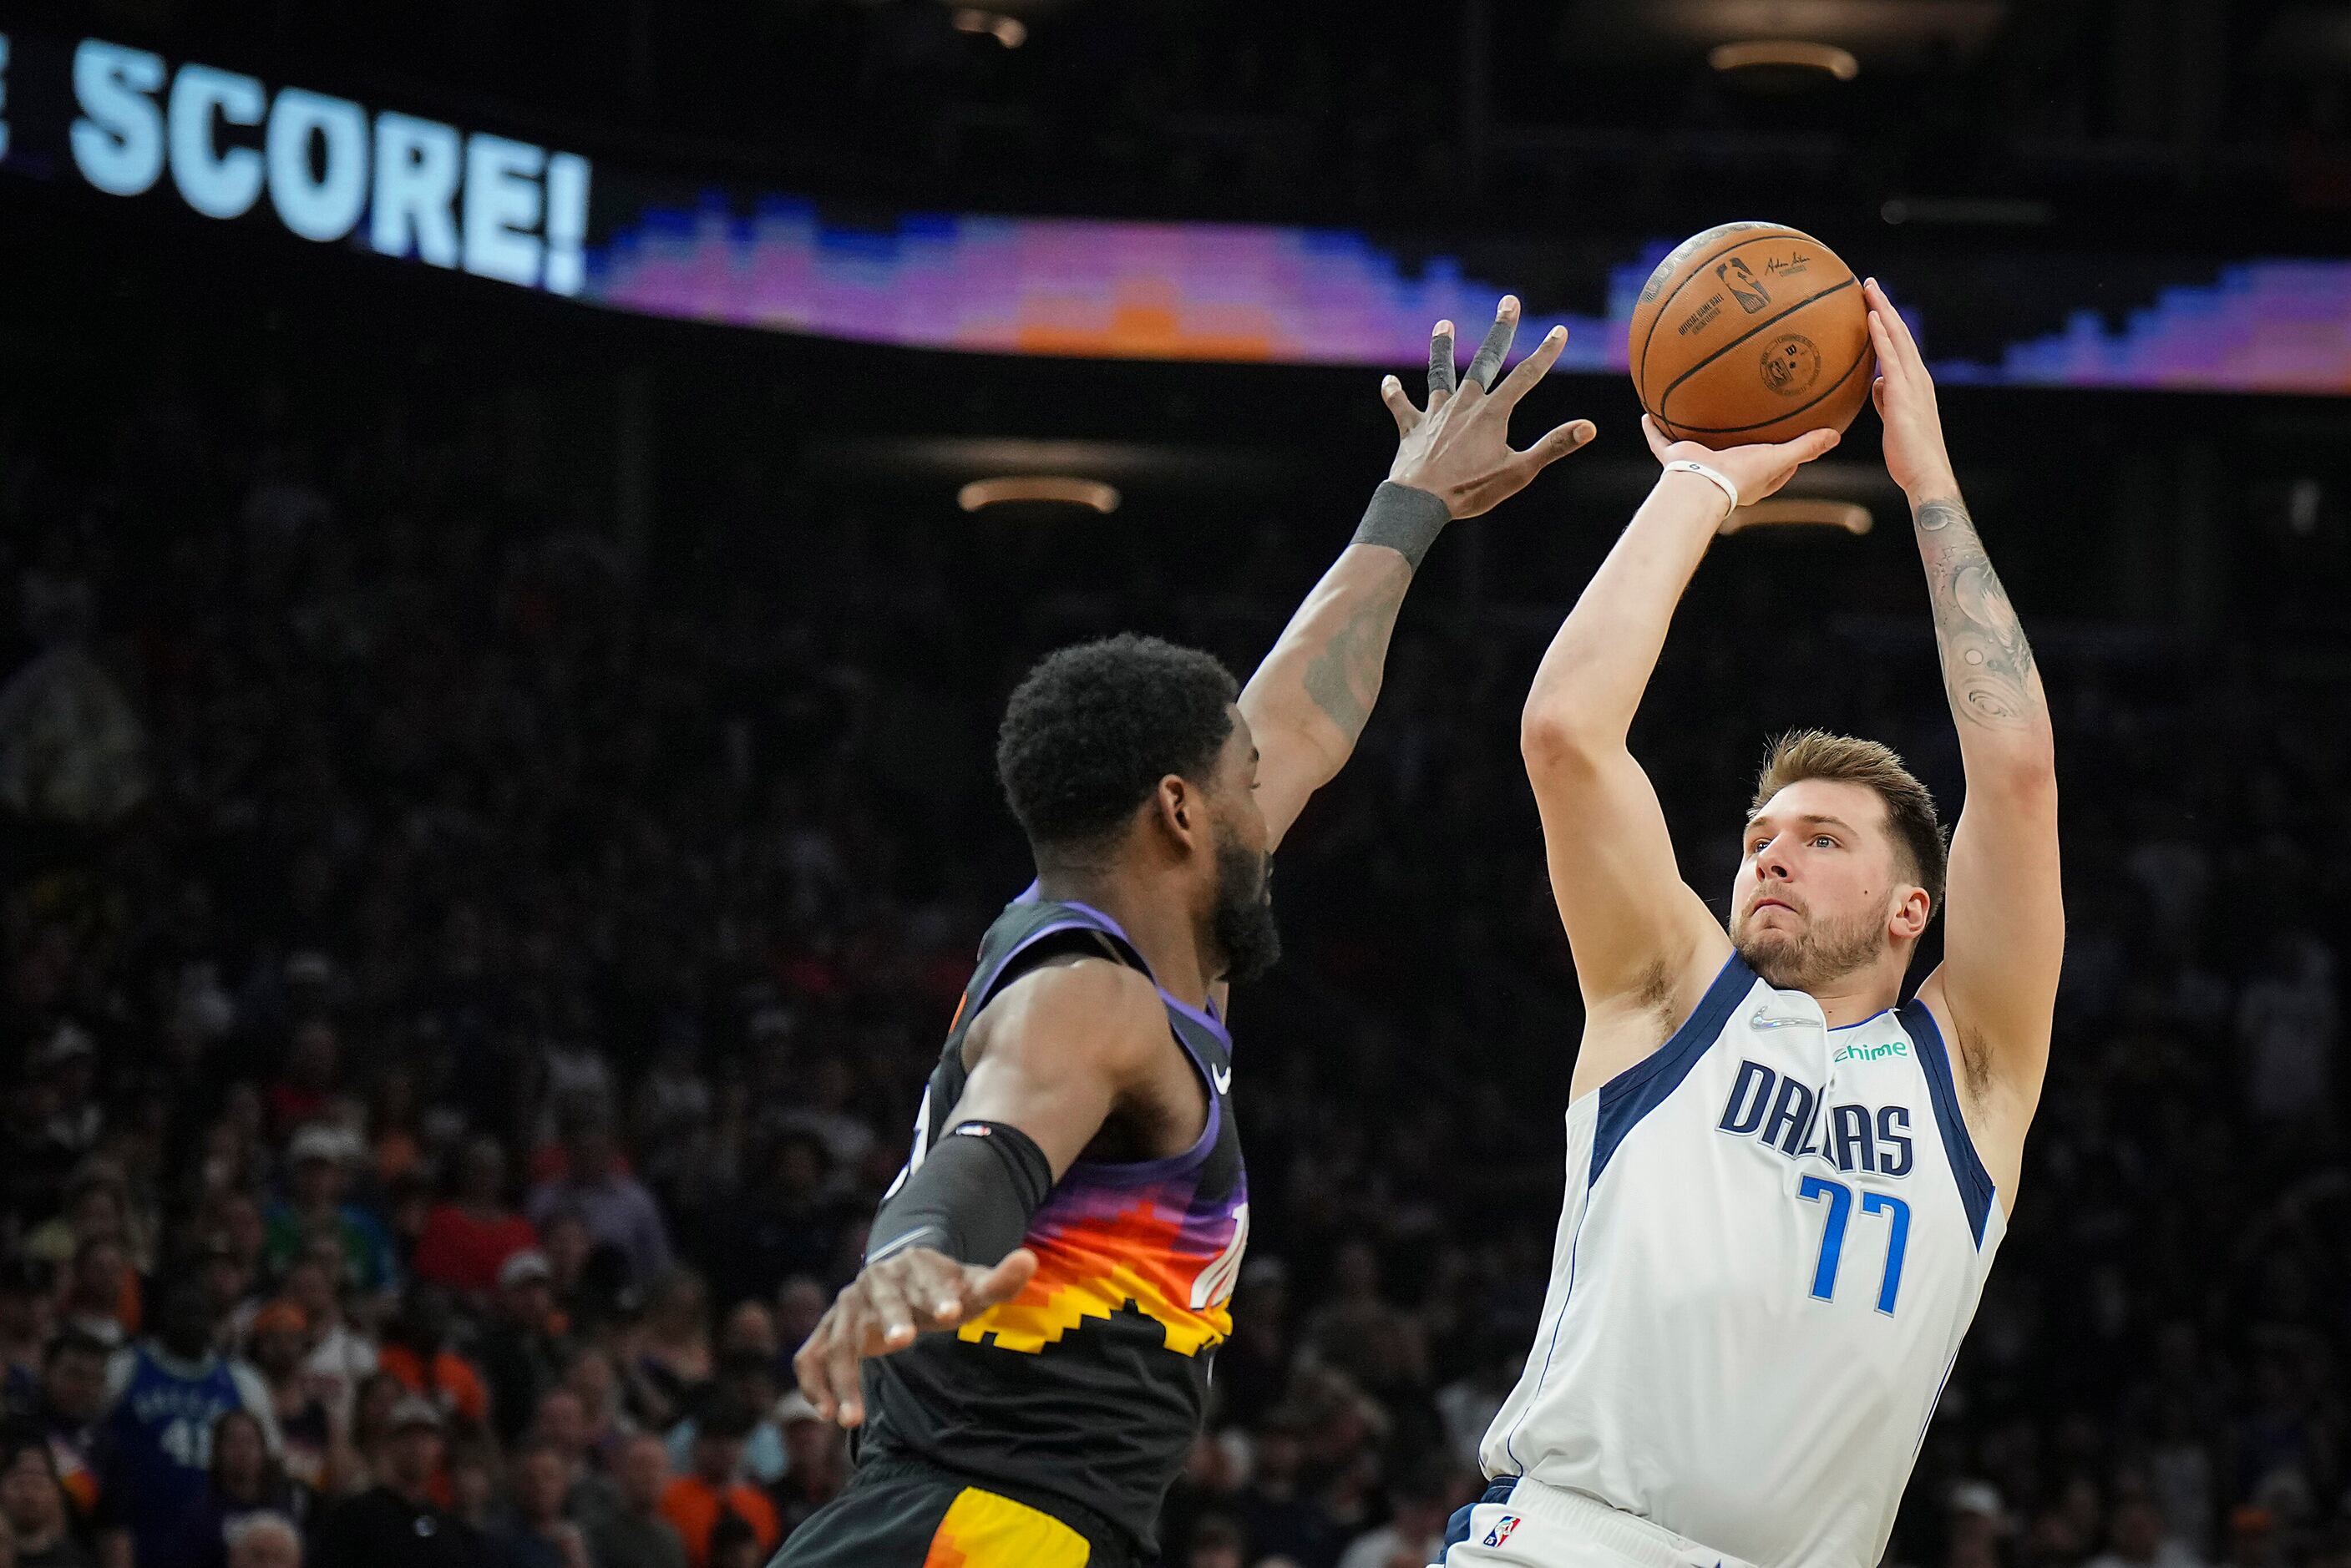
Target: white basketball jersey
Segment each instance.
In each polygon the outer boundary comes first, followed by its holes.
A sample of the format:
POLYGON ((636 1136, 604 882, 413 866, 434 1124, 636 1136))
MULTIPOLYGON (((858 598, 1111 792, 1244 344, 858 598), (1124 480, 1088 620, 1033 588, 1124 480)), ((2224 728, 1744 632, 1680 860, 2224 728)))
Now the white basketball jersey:
POLYGON ((1833 1031, 1809 994, 1772 988, 1733 955, 1691 1016, 1657 1052, 1569 1107, 1567 1192, 1544 1314, 1522 1378, 1486 1436, 1481 1457, 1490 1476, 1521 1475, 1586 1495, 1763 1568, 1872 1568, 1880 1559, 1921 1439, 2004 1229, 2004 1218, 1961 1119, 1949 1057, 1931 1016, 1918 1002, 1833 1031))

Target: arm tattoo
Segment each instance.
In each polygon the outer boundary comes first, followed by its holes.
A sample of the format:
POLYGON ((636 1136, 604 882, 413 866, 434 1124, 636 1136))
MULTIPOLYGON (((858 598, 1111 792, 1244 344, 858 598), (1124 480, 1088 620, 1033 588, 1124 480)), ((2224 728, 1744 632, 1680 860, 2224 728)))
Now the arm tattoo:
POLYGON ((1351 745, 1362 733, 1380 691, 1386 644, 1410 580, 1408 576, 1366 599, 1312 657, 1303 671, 1303 689, 1317 707, 1344 735, 1351 745))
POLYGON ((2031 685, 2035 662, 2024 632, 1962 503, 1957 498, 1926 502, 1916 514, 1948 694, 1956 715, 1989 729, 2011 730, 2028 726, 2038 704, 2031 685))

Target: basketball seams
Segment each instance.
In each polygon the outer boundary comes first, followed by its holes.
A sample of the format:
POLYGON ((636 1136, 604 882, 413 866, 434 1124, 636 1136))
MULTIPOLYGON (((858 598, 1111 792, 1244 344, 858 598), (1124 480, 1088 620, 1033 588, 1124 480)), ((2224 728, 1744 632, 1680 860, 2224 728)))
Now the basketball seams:
POLYGON ((1858 286, 1858 279, 1849 274, 1847 279, 1795 302, 1768 319, 1758 323, 1687 368, 1660 393, 1659 403, 1661 409, 1668 402, 1673 392, 1691 378, 1754 337, 1802 310, 1845 289, 1858 286))
MULTIPOLYGON (((1677 430, 1690 435, 1726 435, 1764 430, 1801 414, 1830 398, 1849 381, 1858 369, 1870 358, 1872 349, 1865 344, 1844 372, 1816 397, 1770 420, 1750 424, 1732 427, 1673 426, 1660 418, 1660 424, 1668 424, 1669 431, 1677 430)), ((1672 439, 1685 439, 1681 435, 1672 439)))
POLYGON ((1634 367, 1636 389, 1646 404, 1646 366, 1656 328, 1676 299, 1693 282, 1704 275, 1704 269, 1720 257, 1750 244, 1788 237, 1821 244, 1811 235, 1782 226, 1769 226, 1759 232, 1750 232, 1698 259, 1673 289, 1658 301, 1656 312, 1644 337, 1637 364, 1634 367))

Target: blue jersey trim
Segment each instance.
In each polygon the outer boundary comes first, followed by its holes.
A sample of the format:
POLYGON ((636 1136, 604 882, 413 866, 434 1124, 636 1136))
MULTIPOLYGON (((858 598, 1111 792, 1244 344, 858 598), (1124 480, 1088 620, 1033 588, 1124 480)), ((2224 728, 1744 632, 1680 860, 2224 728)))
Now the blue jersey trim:
POLYGON ((1919 1048, 1916 1054, 1924 1069, 1949 1166, 1954 1173, 1976 1244, 1980 1249, 1994 1193, 1993 1184, 1975 1148, 1961 1114, 1949 1053, 1930 1010, 1916 998, 1900 1010, 1899 1018, 1919 1048))
POLYGON ((1758 977, 1735 951, 1711 981, 1695 1011, 1656 1052, 1604 1084, 1599 1091, 1598 1116, 1587 1182, 1595 1182, 1619 1145, 1638 1122, 1676 1090, 1719 1036, 1729 1016, 1752 988, 1758 977))

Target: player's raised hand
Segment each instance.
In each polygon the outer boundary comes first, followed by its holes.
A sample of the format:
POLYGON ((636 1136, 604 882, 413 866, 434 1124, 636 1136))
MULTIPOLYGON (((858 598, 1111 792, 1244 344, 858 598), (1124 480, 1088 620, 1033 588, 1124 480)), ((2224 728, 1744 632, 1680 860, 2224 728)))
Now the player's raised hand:
POLYGON ((1481 514, 1525 487, 1544 467, 1591 441, 1595 431, 1591 421, 1577 420, 1555 428, 1522 452, 1509 446, 1508 419, 1518 402, 1556 361, 1567 339, 1564 327, 1554 328, 1535 349, 1496 385, 1520 320, 1520 301, 1508 295, 1499 303, 1495 321, 1459 382, 1455 379, 1453 323, 1440 320, 1431 335, 1426 409, 1416 407, 1395 376, 1384 378, 1380 393, 1397 423, 1400 441, 1388 480, 1437 494, 1455 520, 1481 514))
POLYGON ((1874 277, 1863 285, 1868 308, 1868 327, 1879 370, 1873 386, 1873 399, 1884 426, 1883 450, 1890 475, 1914 501, 1957 493, 1958 485, 1946 450, 1933 381, 1910 330, 1874 277))
POLYGON ((972 1317, 1017 1296, 1035 1275, 1039 1259, 1028 1248, 1018 1248, 992 1268, 964 1264, 932 1249, 911 1247, 867 1265, 840 1293, 792 1361, 799 1387, 822 1418, 853 1428, 864 1420, 860 1362, 911 1346, 921 1333, 953 1329, 972 1317))
POLYGON ((1641 424, 1648 444, 1661 464, 1691 460, 1719 471, 1736 484, 1742 505, 1762 499, 1779 491, 1802 464, 1824 454, 1839 442, 1841 433, 1826 427, 1776 444, 1753 444, 1716 450, 1693 441, 1668 441, 1650 416, 1644 414, 1641 424))

